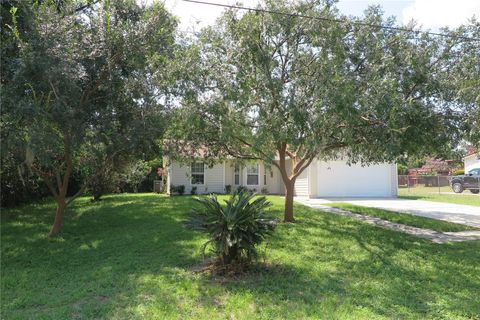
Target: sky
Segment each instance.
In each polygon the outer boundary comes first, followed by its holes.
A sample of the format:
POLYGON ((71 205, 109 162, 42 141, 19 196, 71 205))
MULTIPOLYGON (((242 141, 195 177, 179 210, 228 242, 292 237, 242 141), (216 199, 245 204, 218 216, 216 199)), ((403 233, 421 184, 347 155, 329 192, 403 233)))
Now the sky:
MULTIPOLYGON (((475 15, 480 19, 480 0, 339 0, 337 6, 342 13, 349 15, 361 16, 366 8, 371 5, 375 5, 379 4, 383 9, 386 16, 395 16, 399 25, 405 25, 413 19, 417 21, 417 26, 423 30, 431 30, 436 31, 443 26, 455 27, 463 23, 467 23, 468 19, 475 15)), ((170 11, 180 19, 180 30, 198 30, 204 26, 213 24, 216 18, 221 15, 223 8, 205 5, 185 2, 181 0, 163 0, 170 11)), ((226 4, 232 4, 241 3, 247 7, 253 7, 261 0, 203 0, 205 1, 226 4)), ((156 0, 138 0, 136 1, 149 3, 156 0)))

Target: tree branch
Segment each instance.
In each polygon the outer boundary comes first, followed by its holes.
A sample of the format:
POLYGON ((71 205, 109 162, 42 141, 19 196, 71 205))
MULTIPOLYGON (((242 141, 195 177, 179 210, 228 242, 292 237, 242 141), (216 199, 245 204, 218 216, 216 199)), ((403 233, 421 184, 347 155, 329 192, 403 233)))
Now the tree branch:
POLYGON ((59 170, 55 170, 55 173, 57 185, 58 190, 61 190, 62 186, 62 184, 59 170))
POLYGON ((58 199, 58 194, 54 187, 54 186, 50 178, 46 173, 39 169, 34 166, 31 166, 31 169, 36 173, 42 178, 55 199, 58 199))
POLYGON ((60 196, 65 197, 68 189, 68 185, 70 177, 73 171, 73 162, 71 158, 71 139, 69 133, 65 133, 67 134, 64 134, 64 156, 66 165, 65 174, 64 172, 62 187, 59 191, 60 191, 60 196))
POLYGON ((80 6, 75 9, 75 13, 77 13, 86 9, 94 5, 100 1, 98 0, 94 0, 96 1, 88 1, 87 4, 80 6))
POLYGON ((297 172, 292 175, 291 180, 295 180, 311 163, 315 157, 315 155, 311 155, 306 162, 305 161, 308 158, 304 158, 298 163, 297 167, 297 172), (304 164, 301 162, 305 162, 305 163, 304 164), (300 167, 299 169, 298 167, 299 165, 300 167))
POLYGON ((296 158, 297 156, 297 155, 293 153, 287 149, 286 148, 285 152, 292 160, 296 158))
POLYGON ((86 188, 87 184, 85 184, 79 189, 80 190, 76 192, 78 193, 76 193, 71 197, 70 197, 66 203, 67 206, 77 198, 83 194, 86 188))

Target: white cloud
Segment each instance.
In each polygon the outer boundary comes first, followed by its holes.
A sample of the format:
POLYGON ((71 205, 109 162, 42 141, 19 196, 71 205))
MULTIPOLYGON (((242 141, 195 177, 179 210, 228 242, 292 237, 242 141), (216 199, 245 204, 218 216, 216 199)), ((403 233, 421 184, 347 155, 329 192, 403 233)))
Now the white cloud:
POLYGON ((478 17, 480 16, 480 0, 416 0, 410 5, 402 10, 403 24, 406 24, 412 20, 416 20, 420 25, 426 28, 436 28, 444 26, 455 27, 468 22, 468 19, 475 15, 478 17))

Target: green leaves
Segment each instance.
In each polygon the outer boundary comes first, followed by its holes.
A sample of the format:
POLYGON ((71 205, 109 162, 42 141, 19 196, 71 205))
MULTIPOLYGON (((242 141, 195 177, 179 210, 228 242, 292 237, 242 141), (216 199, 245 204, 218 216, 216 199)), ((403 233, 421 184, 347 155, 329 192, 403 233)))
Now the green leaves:
POLYGON ((259 244, 269 235, 274 231, 276 224, 276 220, 266 214, 265 210, 271 205, 264 197, 258 197, 246 190, 242 190, 233 194, 229 199, 225 201, 225 206, 221 206, 215 194, 208 197, 195 199, 201 205, 201 209, 194 209, 190 218, 186 221, 186 225, 191 228, 197 230, 207 233, 210 239, 203 245, 203 252, 209 244, 213 244, 213 251, 223 264, 228 264, 245 260, 248 262, 257 255, 255 246, 259 244))
MULTIPOLYGON (((51 188, 52 192, 61 185, 66 188, 72 172, 82 174, 82 182, 85 186, 89 180, 100 189, 111 186, 107 178, 113 167, 121 171, 127 164, 139 158, 146 160, 159 154, 159 140, 163 135, 169 116, 168 108, 172 73, 166 71, 175 55, 175 35, 176 21, 166 10, 161 3, 146 7, 129 0, 115 1, 90 1, 78 8, 79 1, 9 1, 1 6, 3 16, 11 18, 1 22, 18 27, 18 34, 2 27, 2 46, 2 86, 2 149, 11 154, 7 157, 31 167, 51 188), (27 148, 33 152, 34 160, 25 162, 24 155, 27 148), (18 7, 16 15, 8 14, 9 8, 18 7), (21 133, 7 136, 6 132, 21 133)), ((138 176, 144 173, 132 166, 133 176, 138 176)))
MULTIPOLYGON (((343 17, 328 4, 313 5, 308 0, 294 3, 266 2, 266 9, 332 19, 347 20, 345 24, 276 14, 239 13, 234 10, 227 12, 216 26, 203 30, 193 45, 199 49, 194 75, 199 75, 194 83, 196 96, 179 108, 180 122, 185 121, 185 125, 175 132, 175 139, 196 145, 208 145, 216 156, 242 156, 262 159, 270 163, 274 161, 278 145, 285 142, 291 152, 300 149, 312 152, 321 158, 335 157, 340 150, 330 147, 337 145, 347 149, 352 159, 367 162, 393 161, 403 154, 429 154, 437 152, 460 136, 462 122, 478 127, 478 121, 465 121, 460 117, 465 111, 473 109, 478 115, 478 91, 474 94, 475 81, 449 81, 448 70, 455 70, 469 79, 478 78, 478 47, 459 38, 434 37, 429 35, 397 31, 359 24, 351 25, 348 20, 358 23, 360 19, 343 17), (196 116, 202 121, 191 121, 196 116)), ((395 27, 395 20, 383 18, 379 6, 366 10, 364 23, 395 27)), ((473 35, 479 31, 474 22, 469 29, 454 31, 452 35, 473 35)))

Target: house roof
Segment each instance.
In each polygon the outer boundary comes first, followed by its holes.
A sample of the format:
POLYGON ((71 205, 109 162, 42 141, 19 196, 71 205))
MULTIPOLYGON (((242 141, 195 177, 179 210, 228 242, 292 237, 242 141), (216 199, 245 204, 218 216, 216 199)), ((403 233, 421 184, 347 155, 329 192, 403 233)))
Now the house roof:
MULTIPOLYGON (((230 154, 223 148, 216 146, 212 148, 206 145, 198 145, 187 143, 182 140, 177 140, 165 139, 163 142, 163 146, 167 151, 166 156, 174 154, 187 158, 202 158, 211 157, 212 159, 216 158, 229 159, 235 159, 237 158, 230 154)), ((280 156, 276 155, 273 160, 278 161, 280 156)), ((248 160, 248 158, 244 157, 239 157, 238 159, 248 160)), ((290 157, 286 156, 286 159, 290 159, 290 157)))
POLYGON ((472 146, 468 148, 467 153, 464 157, 464 159, 471 156, 478 154, 480 154, 478 150, 474 147, 472 146))
POLYGON ((176 140, 164 139, 163 144, 164 148, 170 152, 167 153, 173 153, 187 157, 200 158, 204 157, 208 154, 208 150, 206 146, 196 146, 186 143, 182 140, 176 140))
POLYGON ((462 158, 465 159, 470 158, 476 156, 480 158, 480 153, 474 153, 470 154, 462 158))

